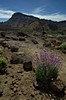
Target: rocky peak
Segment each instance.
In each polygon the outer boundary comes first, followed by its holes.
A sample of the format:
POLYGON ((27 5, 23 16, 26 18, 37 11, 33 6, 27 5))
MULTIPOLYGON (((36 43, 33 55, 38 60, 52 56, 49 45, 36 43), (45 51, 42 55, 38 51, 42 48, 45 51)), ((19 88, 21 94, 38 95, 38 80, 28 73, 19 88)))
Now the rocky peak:
POLYGON ((36 20, 38 20, 38 18, 31 16, 27 15, 17 12, 18 13, 14 13, 10 19, 9 18, 8 22, 16 22, 25 24, 26 23, 30 23, 36 20))

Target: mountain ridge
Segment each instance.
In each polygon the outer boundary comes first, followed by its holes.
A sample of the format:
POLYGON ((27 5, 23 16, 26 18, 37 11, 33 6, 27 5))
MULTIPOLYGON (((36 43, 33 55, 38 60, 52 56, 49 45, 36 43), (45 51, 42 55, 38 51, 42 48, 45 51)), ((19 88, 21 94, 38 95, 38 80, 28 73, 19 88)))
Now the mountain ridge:
POLYGON ((5 27, 9 28, 7 27, 12 28, 17 28, 15 29, 19 28, 17 29, 23 29, 27 31, 27 30, 31 30, 32 29, 32 31, 38 29, 36 30, 40 30, 41 31, 43 27, 45 30, 54 30, 52 31, 59 30, 66 30, 66 21, 62 21, 58 22, 50 20, 45 19, 41 19, 33 16, 24 14, 19 12, 15 13, 14 13, 11 18, 7 19, 9 20, 5 22, 0 22, 0 29, 5 27), (32 27, 33 27, 34 28, 32 28, 32 27))

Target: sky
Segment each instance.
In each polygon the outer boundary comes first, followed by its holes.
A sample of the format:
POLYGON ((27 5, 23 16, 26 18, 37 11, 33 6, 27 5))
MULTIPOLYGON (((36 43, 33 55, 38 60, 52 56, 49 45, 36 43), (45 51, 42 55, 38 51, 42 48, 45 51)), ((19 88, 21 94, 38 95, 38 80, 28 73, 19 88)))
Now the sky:
POLYGON ((37 17, 41 19, 46 19, 56 21, 61 21, 66 20, 66 0, 0 0, 0 22, 2 22, 6 21, 11 17, 13 13, 20 12, 25 14, 30 15, 37 17))

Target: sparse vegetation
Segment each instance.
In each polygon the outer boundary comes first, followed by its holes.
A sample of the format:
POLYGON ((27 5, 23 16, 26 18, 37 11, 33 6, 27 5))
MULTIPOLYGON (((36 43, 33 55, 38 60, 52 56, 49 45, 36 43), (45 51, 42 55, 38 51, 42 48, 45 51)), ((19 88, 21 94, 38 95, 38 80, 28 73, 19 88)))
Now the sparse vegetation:
POLYGON ((58 47, 62 50, 66 50, 66 42, 63 43, 58 47))
POLYGON ((66 39, 66 35, 64 35, 59 34, 57 35, 57 39, 63 40, 61 39, 66 39))
POLYGON ((6 72, 7 66, 7 58, 3 57, 0 57, 0 74, 4 74, 6 72))
POLYGON ((3 49, 0 48, 0 54, 3 54, 3 49))

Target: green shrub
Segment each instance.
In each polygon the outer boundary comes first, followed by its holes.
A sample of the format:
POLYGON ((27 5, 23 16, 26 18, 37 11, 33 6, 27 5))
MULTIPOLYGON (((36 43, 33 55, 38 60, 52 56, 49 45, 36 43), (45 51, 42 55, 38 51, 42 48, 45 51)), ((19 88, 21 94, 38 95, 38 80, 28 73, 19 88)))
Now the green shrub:
POLYGON ((58 36, 57 34, 57 39, 63 40, 61 39, 66 39, 66 35, 61 35, 60 33, 58 36))
POLYGON ((60 35, 57 35, 58 40, 59 38, 63 38, 63 35, 59 34, 60 35))
POLYGON ((3 54, 3 49, 0 48, 0 54, 3 54))
POLYGON ((7 66, 7 59, 4 57, 0 57, 0 74, 4 74, 6 72, 7 66))
POLYGON ((57 79, 58 75, 58 68, 61 66, 62 62, 60 57, 56 55, 52 52, 50 53, 46 51, 42 51, 41 53, 40 51, 40 58, 37 54, 36 57, 37 55, 36 59, 37 67, 36 74, 36 78, 37 82, 42 84, 47 83, 48 83, 52 80, 50 79, 57 79))
POLYGON ((42 84, 47 83, 53 78, 54 79, 56 79, 58 76, 58 68, 57 67, 53 68, 52 69, 50 65, 45 66, 43 65, 37 69, 36 74, 36 79, 38 83, 44 83, 42 84))
POLYGON ((66 42, 63 43, 58 47, 62 50, 66 50, 66 42))

